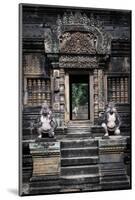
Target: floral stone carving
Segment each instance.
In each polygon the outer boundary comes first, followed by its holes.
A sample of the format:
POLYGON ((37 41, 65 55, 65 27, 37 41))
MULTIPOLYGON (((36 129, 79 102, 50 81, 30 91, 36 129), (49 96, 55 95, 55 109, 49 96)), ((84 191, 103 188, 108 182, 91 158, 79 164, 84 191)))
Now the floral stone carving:
POLYGON ((60 47, 60 52, 65 53, 81 53, 96 54, 94 53, 101 54, 110 54, 111 52, 111 35, 103 30, 103 25, 99 20, 95 19, 93 15, 89 17, 86 15, 79 12, 77 12, 74 14, 71 12, 70 14, 66 13, 65 12, 63 16, 58 16, 57 21, 57 31, 60 47))

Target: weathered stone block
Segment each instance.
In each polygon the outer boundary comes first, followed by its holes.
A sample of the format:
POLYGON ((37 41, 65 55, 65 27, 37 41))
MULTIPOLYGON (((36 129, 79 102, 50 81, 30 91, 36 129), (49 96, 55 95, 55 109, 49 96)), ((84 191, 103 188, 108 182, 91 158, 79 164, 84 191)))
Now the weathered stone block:
POLYGON ((119 136, 113 136, 106 139, 99 139, 99 150, 100 176, 100 180, 101 188, 104 189, 114 189, 129 188, 130 186, 127 174, 126 173, 124 162, 124 152, 126 148, 127 142, 126 143, 126 138, 119 136), (117 184, 117 188, 116 186, 117 184))
POLYGON ((59 175, 60 171, 60 143, 58 142, 34 142, 36 143, 31 143, 29 144, 30 150, 31 156, 32 154, 33 166, 33 171, 32 175, 33 177, 35 176, 39 177, 37 176, 54 175, 59 175))

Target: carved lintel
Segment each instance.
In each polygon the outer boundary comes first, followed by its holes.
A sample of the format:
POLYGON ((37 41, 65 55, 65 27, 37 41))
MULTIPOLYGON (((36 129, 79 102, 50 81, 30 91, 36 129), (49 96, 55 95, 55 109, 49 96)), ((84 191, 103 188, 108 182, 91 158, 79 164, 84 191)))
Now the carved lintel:
POLYGON ((96 57, 81 56, 77 55, 79 56, 73 56, 67 55, 69 56, 61 56, 59 59, 59 64, 60 68, 85 68, 83 69, 88 68, 88 69, 92 68, 91 69, 99 67, 98 66, 98 62, 96 57))

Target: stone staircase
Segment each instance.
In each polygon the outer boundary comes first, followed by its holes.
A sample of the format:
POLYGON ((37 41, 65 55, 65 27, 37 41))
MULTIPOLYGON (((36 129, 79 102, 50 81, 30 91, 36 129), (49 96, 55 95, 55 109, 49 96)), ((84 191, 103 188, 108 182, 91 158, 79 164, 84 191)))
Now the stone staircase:
POLYGON ((82 191, 99 190, 99 168, 98 161, 99 163, 98 152, 98 141, 97 141, 93 139, 89 139, 84 137, 84 139, 79 138, 75 140, 76 139, 69 140, 65 140, 61 142, 61 192, 72 191, 82 191))
MULTIPOLYGON (((32 173, 32 159, 29 150, 29 141, 25 140, 30 137, 30 129, 28 134, 24 125, 25 130, 23 146, 23 178, 23 182, 28 184, 28 189, 31 194, 60 193, 68 192, 91 191, 103 190, 114 189, 124 189, 129 188, 129 180, 128 182, 124 164, 123 167, 117 163, 113 167, 117 169, 111 169, 112 165, 108 165, 106 170, 106 164, 100 164, 99 146, 99 142, 104 134, 104 131, 101 126, 96 125, 94 126, 91 125, 89 120, 75 120, 68 123, 67 129, 62 128, 56 129, 56 139, 60 142, 61 154, 60 177, 48 176, 41 177, 41 180, 34 180, 29 183, 30 178, 32 173), (118 173, 114 171, 118 171, 118 173)), ((34 112, 33 112, 30 118, 34 119, 37 117, 34 112)), ((128 131, 125 131, 126 134, 122 134, 123 136, 128 135, 128 131)), ((36 134, 32 136, 36 138, 36 134)), ((130 153, 125 154, 131 154, 130 153)))
POLYGON ((83 120, 79 121, 77 120, 78 121, 73 120, 75 121, 70 121, 68 124, 66 134, 66 138, 72 139, 83 138, 81 139, 91 137, 91 133, 90 122, 89 120, 83 120))
POLYGON ((126 172, 124 163, 110 163, 108 164, 101 164, 100 167, 100 171, 102 174, 102 178, 101 176, 100 183, 101 185, 103 190, 110 189, 126 189, 130 188, 130 185, 128 177, 126 172))

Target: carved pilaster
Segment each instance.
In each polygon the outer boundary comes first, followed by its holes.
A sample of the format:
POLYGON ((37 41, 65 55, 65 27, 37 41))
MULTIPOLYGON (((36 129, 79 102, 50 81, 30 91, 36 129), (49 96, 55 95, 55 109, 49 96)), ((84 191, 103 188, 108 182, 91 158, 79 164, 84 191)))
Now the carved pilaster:
POLYGON ((57 121, 58 127, 60 126, 60 101, 59 86, 60 79, 59 75, 59 71, 58 69, 54 69, 52 72, 52 106, 54 113, 56 121, 57 121))
POLYGON ((103 70, 101 69, 95 69, 94 72, 94 86, 93 84, 94 88, 94 116, 95 120, 98 119, 99 115, 99 112, 102 111, 103 111, 105 104, 104 89, 104 77, 103 70))
POLYGON ((57 115, 56 117, 58 122, 58 126, 64 126, 64 120, 65 116, 64 118, 65 106, 65 73, 63 69, 54 69, 53 72, 53 100, 52 105, 53 103, 53 109, 56 115, 57 115))
POLYGON ((98 80, 98 69, 95 69, 94 72, 93 83, 94 81, 93 85, 94 89, 94 119, 97 119, 98 117, 98 111, 99 111, 98 107, 99 95, 98 80))
POLYGON ((98 97, 99 103, 99 111, 103 111, 105 104, 104 88, 104 74, 102 69, 99 69, 98 72, 98 95, 99 99, 98 97))
POLYGON ((64 69, 60 69, 60 113, 61 111, 60 116, 60 122, 61 126, 64 126, 65 124, 65 115, 64 117, 65 109, 65 73, 64 69))

